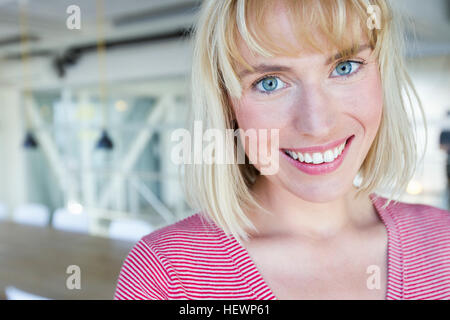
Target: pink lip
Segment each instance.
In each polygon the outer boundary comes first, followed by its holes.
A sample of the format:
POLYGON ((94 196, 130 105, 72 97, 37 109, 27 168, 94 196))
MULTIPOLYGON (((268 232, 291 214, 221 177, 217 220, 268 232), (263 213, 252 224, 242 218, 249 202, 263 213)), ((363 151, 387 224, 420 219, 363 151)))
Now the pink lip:
MULTIPOLYGON (((306 163, 295 160, 288 156, 284 151, 280 150, 280 153, 294 166, 298 169, 308 174, 313 175, 320 175, 329 173, 337 170, 342 163, 355 136, 351 136, 345 147, 340 155, 333 161, 328 163, 324 162, 320 164, 306 163)), ((346 141, 344 139, 342 142, 346 141)), ((291 150, 293 149, 288 149, 291 150)))
POLYGON ((304 148, 289 149, 285 149, 285 150, 289 150, 297 152, 306 153, 311 153, 318 152, 322 153, 330 149, 333 149, 338 146, 345 142, 350 136, 343 138, 334 142, 329 143, 325 145, 320 146, 316 146, 304 148))

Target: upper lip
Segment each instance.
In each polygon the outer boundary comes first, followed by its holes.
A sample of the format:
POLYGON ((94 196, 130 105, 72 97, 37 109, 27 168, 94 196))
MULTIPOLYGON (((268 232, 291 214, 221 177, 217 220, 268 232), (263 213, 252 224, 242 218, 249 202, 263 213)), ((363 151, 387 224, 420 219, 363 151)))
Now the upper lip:
POLYGON ((337 147, 343 143, 348 139, 354 135, 351 135, 346 137, 324 145, 308 147, 304 148, 290 148, 285 150, 290 150, 295 152, 306 153, 311 153, 318 152, 322 153, 328 150, 333 149, 337 147))

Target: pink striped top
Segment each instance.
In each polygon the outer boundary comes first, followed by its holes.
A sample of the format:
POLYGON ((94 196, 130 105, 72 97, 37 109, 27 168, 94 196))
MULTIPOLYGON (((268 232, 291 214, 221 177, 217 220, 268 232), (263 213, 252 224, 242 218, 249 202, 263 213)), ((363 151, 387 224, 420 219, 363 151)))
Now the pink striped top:
MULTIPOLYGON (((215 224, 209 219, 198 213, 175 223, 157 230, 142 238, 132 249, 123 264, 118 281, 114 299, 237 299, 256 300, 277 299, 266 283, 246 250, 234 237, 228 236, 215 224)), ((386 209, 381 208, 387 199, 373 193, 369 196, 387 229, 388 237, 388 277, 386 299, 450 299, 450 212, 428 205, 399 202, 395 204, 392 201, 386 209)))

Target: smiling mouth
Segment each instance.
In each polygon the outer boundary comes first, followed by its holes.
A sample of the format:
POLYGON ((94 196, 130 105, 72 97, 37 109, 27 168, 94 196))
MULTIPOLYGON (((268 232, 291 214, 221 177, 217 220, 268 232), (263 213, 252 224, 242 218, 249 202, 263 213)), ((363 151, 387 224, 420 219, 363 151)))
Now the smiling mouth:
POLYGON ((283 149, 284 153, 294 160, 302 163, 313 164, 317 164, 328 163, 333 162, 340 157, 345 148, 347 144, 355 135, 352 135, 339 145, 333 148, 328 149, 323 152, 299 152, 295 150, 291 149, 283 149))

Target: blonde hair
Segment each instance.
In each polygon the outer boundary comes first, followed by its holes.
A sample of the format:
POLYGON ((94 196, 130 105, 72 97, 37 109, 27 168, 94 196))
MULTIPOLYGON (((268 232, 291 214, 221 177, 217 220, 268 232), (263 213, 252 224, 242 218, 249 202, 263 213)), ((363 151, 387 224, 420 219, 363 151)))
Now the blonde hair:
MULTIPOLYGON (((337 0, 333 1, 303 0, 286 0, 285 3, 292 27, 301 39, 315 49, 321 50, 320 44, 313 38, 311 30, 316 27, 334 47, 349 55, 345 50, 355 45, 364 33, 377 59, 383 85, 383 113, 379 129, 371 147, 359 171, 362 182, 356 194, 371 193, 379 188, 390 191, 385 207, 405 190, 416 169, 417 154, 415 138, 408 117, 406 106, 410 107, 416 128, 413 104, 417 103, 426 127, 425 116, 420 101, 404 66, 401 24, 385 0, 337 0), (381 12, 380 28, 369 28, 366 23, 369 16, 367 9, 369 5, 377 6, 381 12)), ((191 79, 192 107, 190 118, 192 124, 196 121, 202 121, 204 129, 215 128, 221 130, 234 129, 233 113, 228 96, 241 97, 241 84, 235 71, 237 62, 251 69, 239 52, 237 45, 240 36, 252 51, 266 57, 281 54, 290 54, 288 49, 277 46, 275 39, 268 38, 264 21, 265 14, 270 11, 274 1, 266 0, 205 0, 202 5, 195 30, 193 59, 191 79)), ((252 164, 214 164, 186 164, 184 181, 187 198, 192 207, 200 209, 202 214, 211 219, 227 233, 232 235, 239 241, 249 238, 244 228, 256 229, 245 213, 249 208, 264 210, 252 196, 250 187, 259 172, 252 164)))

